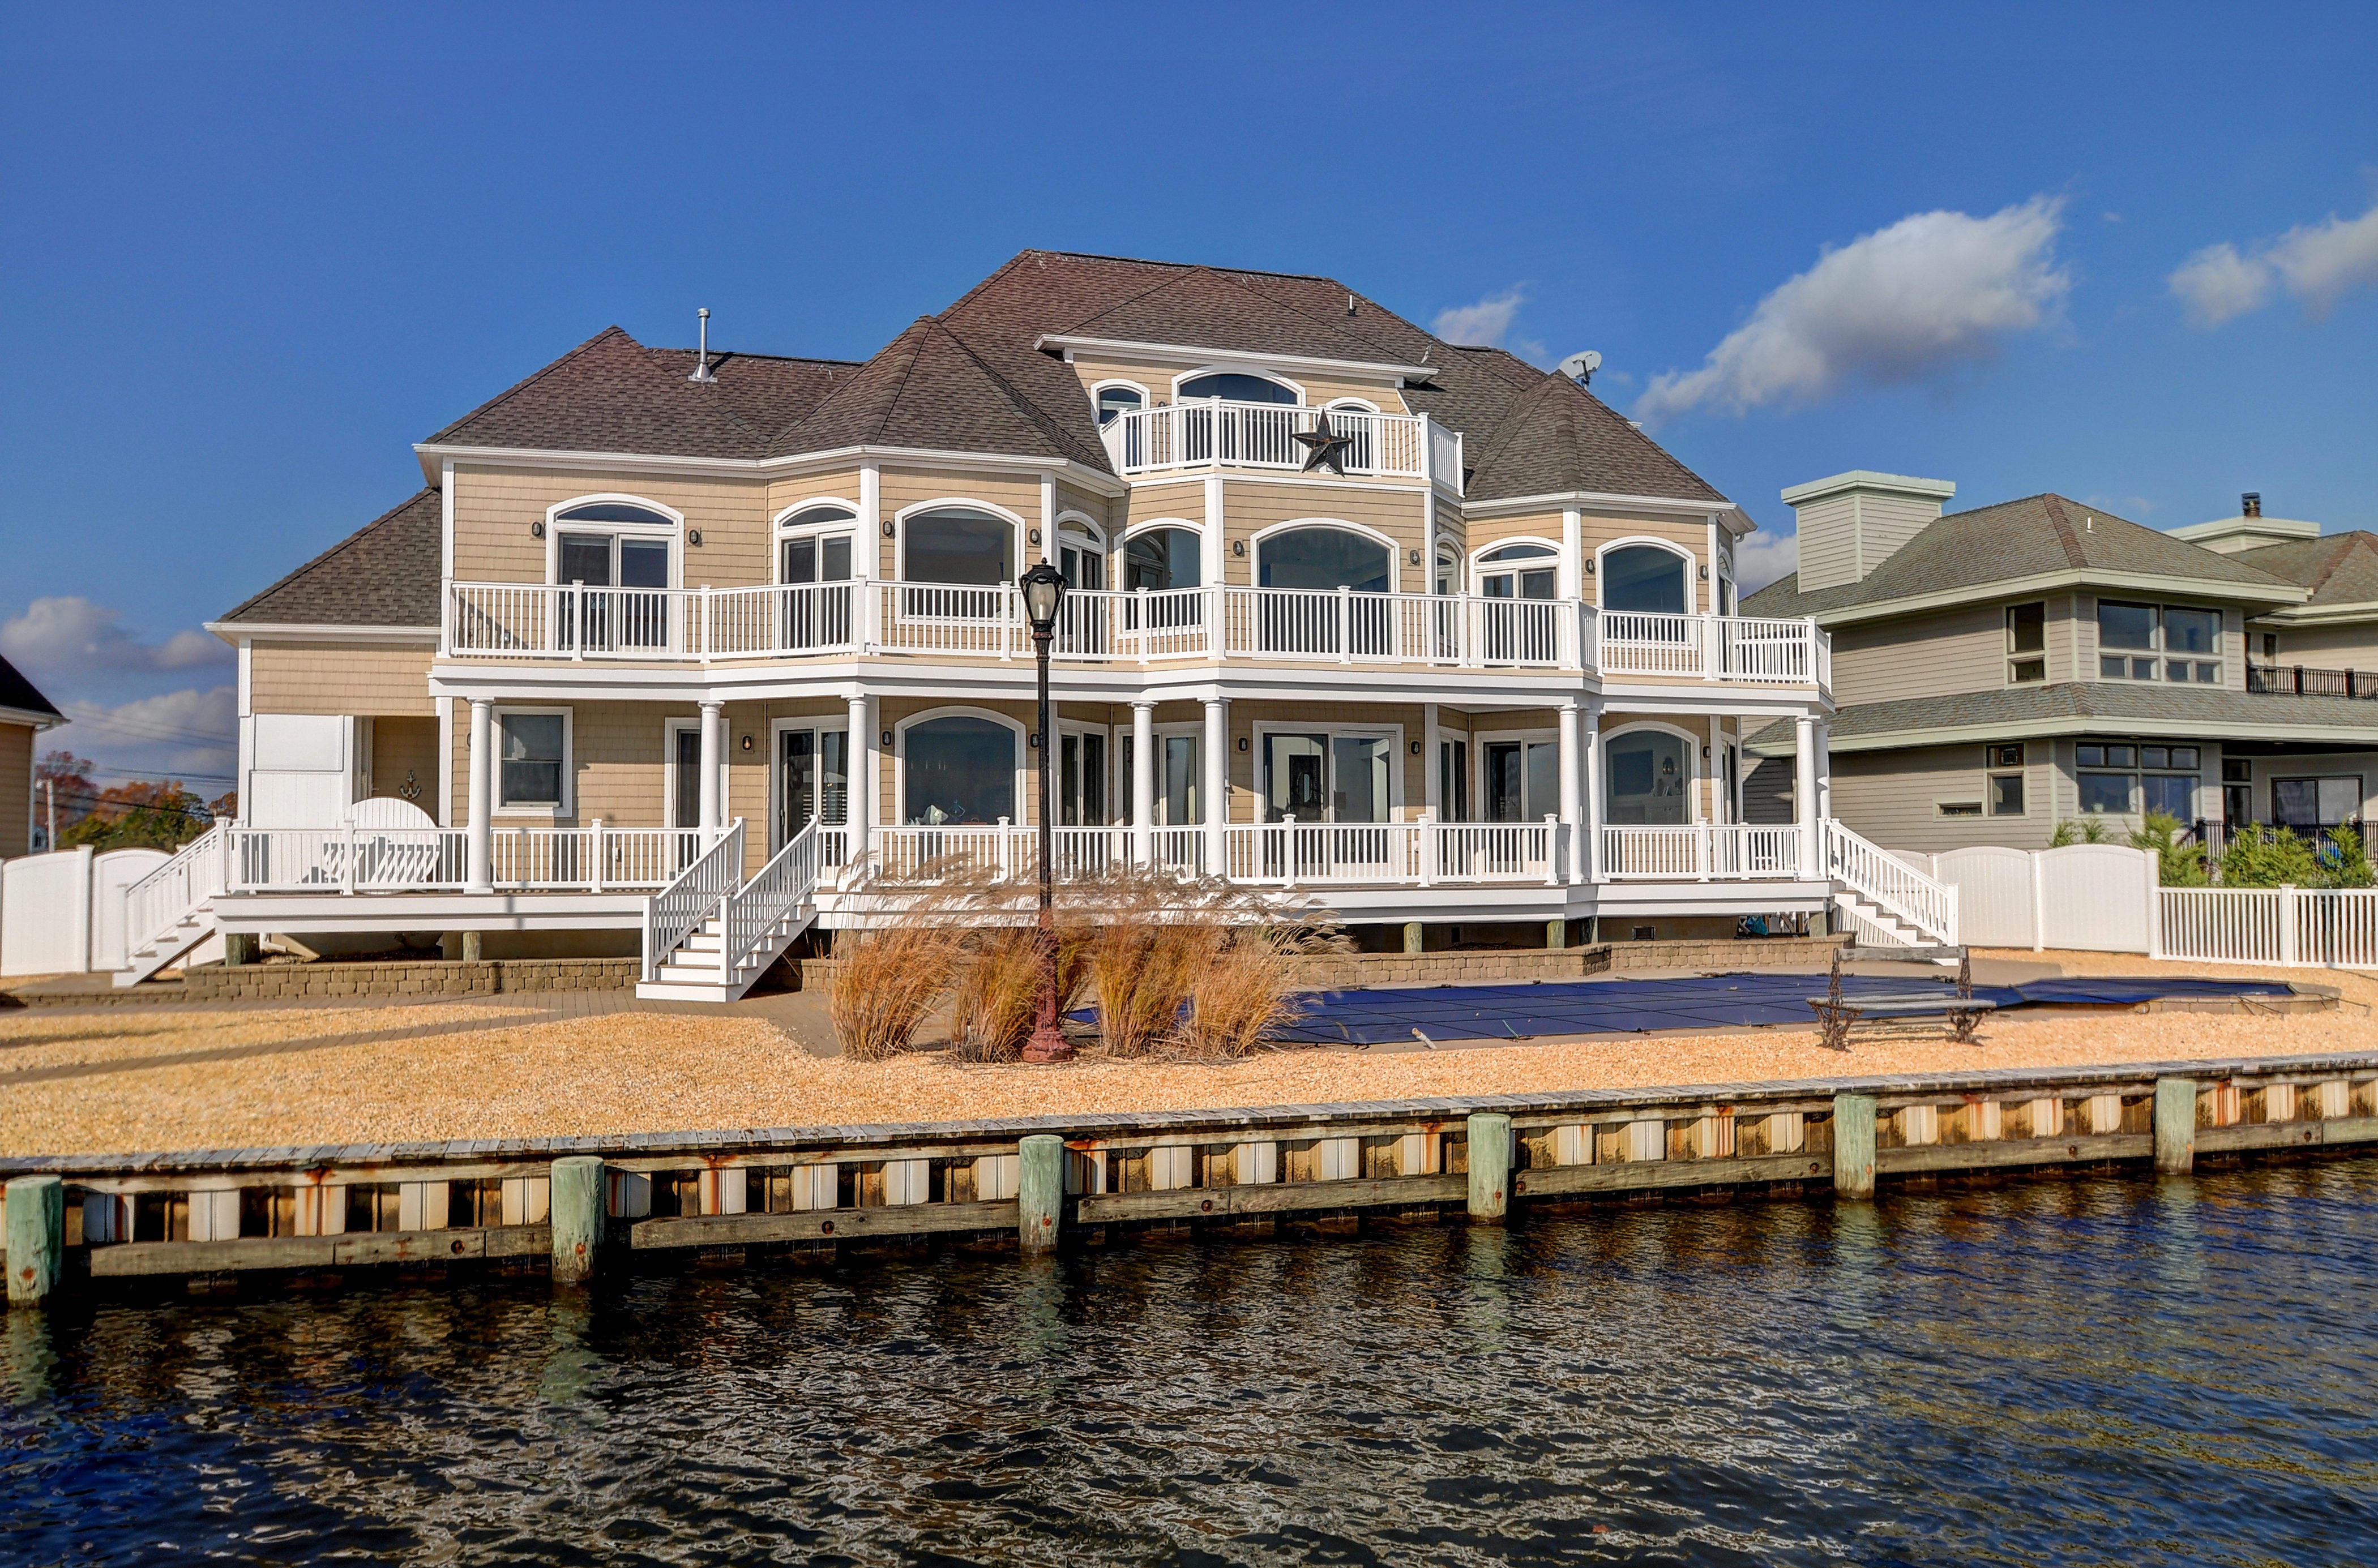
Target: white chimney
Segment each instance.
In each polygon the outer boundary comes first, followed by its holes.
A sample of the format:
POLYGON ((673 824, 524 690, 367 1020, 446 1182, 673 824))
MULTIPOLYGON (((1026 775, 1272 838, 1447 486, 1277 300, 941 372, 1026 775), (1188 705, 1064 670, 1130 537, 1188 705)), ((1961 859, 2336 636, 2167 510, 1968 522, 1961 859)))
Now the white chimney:
POLYGON ((1782 498, 1795 509, 1797 523, 1797 586, 1803 592, 1844 586, 1862 581, 1907 541, 1941 515, 1944 503, 1956 493, 1952 482, 1866 471, 1853 471, 1784 489, 1782 498))

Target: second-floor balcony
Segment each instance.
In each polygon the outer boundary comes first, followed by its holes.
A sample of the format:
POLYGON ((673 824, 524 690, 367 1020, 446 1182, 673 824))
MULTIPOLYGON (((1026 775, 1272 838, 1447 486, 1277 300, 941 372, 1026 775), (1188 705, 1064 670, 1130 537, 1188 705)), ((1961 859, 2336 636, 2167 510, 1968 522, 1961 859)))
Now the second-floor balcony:
POLYGON ((1314 433, 1326 418, 1329 433, 1344 440, 1337 452, 1338 466, 1349 476, 1433 480, 1459 495, 1462 486, 1462 437, 1425 416, 1212 399, 1124 411, 1104 427, 1104 439, 1118 473, 1130 476, 1216 466, 1294 471, 1305 466, 1309 449, 1296 437, 1314 433))
POLYGON ((2378 699, 2378 672, 2311 667, 2302 665, 2249 663, 2246 667, 2246 689, 2252 693, 2294 696, 2333 697, 2358 700, 2378 699))
MULTIPOLYGON (((1522 668, 1769 684, 1826 685, 1830 673, 1830 640, 1808 620, 1602 611, 1576 601, 1217 586, 1157 592, 1078 591, 1066 595, 1053 645, 1057 659, 1093 663, 1222 662, 1522 668)), ((629 589, 527 583, 446 583, 440 655, 456 659, 664 664, 887 655, 1013 662, 1034 656, 1030 626, 1013 583, 983 586, 872 581, 719 589, 629 589)))

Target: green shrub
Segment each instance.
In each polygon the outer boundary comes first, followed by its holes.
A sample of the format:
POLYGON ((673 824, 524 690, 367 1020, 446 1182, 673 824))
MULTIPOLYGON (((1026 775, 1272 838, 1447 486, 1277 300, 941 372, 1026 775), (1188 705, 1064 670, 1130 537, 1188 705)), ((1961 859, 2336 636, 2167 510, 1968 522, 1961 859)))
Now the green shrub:
POLYGON ((2160 885, 2176 887, 2202 887, 2209 882, 2203 845, 2180 842, 2183 827, 2178 819, 2159 811, 2147 812, 2141 827, 2129 834, 2130 846, 2156 854, 2160 885))
POLYGON ((2314 844, 2299 837, 2288 828, 2252 826, 2233 832, 2219 863, 2221 885, 2232 887, 2325 886, 2330 880, 2319 863, 2314 844))
POLYGON ((2079 819, 2066 819, 2056 822, 2049 843, 2051 848, 2063 847, 2077 844, 2103 844, 2110 841, 2110 834, 2103 817, 2091 816, 2079 819))

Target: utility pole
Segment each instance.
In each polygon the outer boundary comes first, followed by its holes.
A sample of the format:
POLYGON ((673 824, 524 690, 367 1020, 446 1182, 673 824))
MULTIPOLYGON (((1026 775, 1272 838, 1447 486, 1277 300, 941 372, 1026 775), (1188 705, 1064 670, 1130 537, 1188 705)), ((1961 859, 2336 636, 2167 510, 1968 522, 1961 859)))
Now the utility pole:
POLYGON ((54 793, 54 780, 45 779, 43 783, 46 804, 46 830, 45 849, 52 852, 56 849, 56 835, 54 793))

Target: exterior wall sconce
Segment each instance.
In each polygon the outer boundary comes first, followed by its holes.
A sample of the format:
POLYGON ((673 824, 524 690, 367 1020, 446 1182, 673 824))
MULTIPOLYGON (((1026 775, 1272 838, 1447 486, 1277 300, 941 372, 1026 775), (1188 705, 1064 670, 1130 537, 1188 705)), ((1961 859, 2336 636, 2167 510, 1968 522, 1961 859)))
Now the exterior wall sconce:
POLYGON ((740 737, 740 749, 748 753, 754 749, 754 739, 752 736, 747 733, 740 737))
POLYGON ((1027 530, 1027 544, 1032 546, 1039 546, 1042 541, 1042 531, 1036 526, 1027 530))
POLYGON ((881 747, 888 749, 894 746, 894 734, 892 730, 886 729, 882 732, 881 738, 881 747))
POLYGON ((1592 558, 1587 558, 1582 564, 1584 576, 1591 577, 1597 575, 1597 562, 1592 558))
POLYGON ((1699 579, 1704 581, 1708 581, 1711 575, 1709 567, 1703 564, 1699 569, 1699 579))
POLYGON ((1231 553, 1234 557, 1243 558, 1246 556, 1246 545, 1244 540, 1232 541, 1231 553))
POLYGON ((1409 564, 1413 567, 1419 567, 1422 563, 1422 552, 1416 548, 1409 551, 1409 564))
POLYGON ((1027 748, 1036 749, 1040 748, 1042 737, 1038 731, 1028 733, 1027 741, 1027 748))
POLYGON ((1250 738, 1243 736, 1236 738, 1236 749, 1243 753, 1250 751, 1250 738))
POLYGON ((884 538, 894 538, 895 532, 895 526, 892 521, 888 521, 882 523, 882 533, 884 538))
POLYGON ((703 543, 703 536, 700 529, 688 530, 687 538, 688 545, 692 547, 700 547, 703 543))
POLYGON ((530 525, 529 531, 533 538, 542 539, 546 536, 546 523, 541 520, 533 521, 530 525))
POLYGON ((1423 748, 1423 741, 1414 740, 1410 743, 1410 754, 1415 757, 1422 756, 1423 748))

